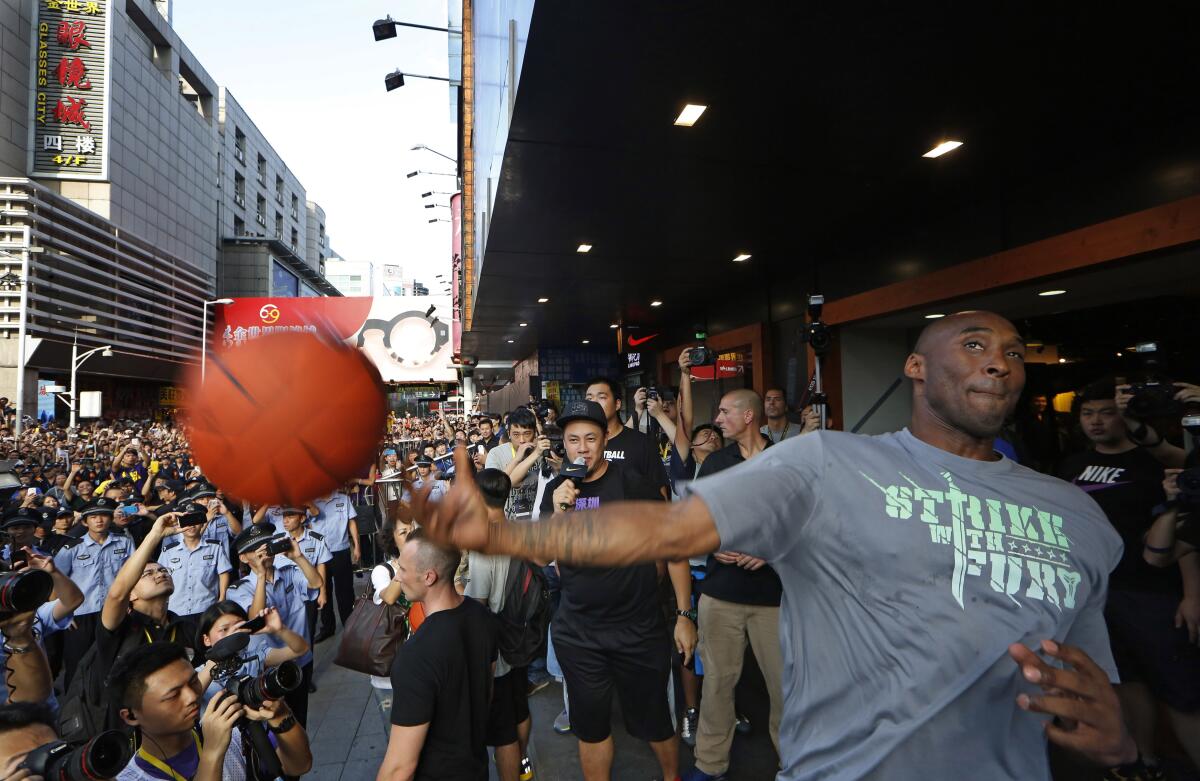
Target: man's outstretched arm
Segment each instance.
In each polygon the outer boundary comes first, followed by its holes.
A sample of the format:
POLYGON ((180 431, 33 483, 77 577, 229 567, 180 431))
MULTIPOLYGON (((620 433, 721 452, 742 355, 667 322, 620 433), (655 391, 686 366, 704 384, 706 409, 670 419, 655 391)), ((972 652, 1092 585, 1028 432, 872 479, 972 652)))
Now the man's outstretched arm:
POLYGON ((661 560, 673 561, 716 551, 721 543, 713 517, 702 500, 693 496, 675 504, 650 501, 612 503, 595 510, 562 513, 536 522, 489 523, 484 500, 473 480, 466 450, 460 446, 455 453, 457 480, 440 501, 430 502, 428 488, 413 493, 413 512, 431 537, 456 548, 544 561, 554 560, 573 565, 618 566, 661 560))

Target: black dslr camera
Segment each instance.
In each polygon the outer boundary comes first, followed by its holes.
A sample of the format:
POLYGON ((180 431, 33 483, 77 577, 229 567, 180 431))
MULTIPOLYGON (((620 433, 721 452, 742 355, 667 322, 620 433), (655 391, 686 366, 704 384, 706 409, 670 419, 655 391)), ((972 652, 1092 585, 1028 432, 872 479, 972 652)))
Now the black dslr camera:
POLYGON ((1152 341, 1135 345, 1135 352, 1143 365, 1146 377, 1143 381, 1129 384, 1129 392, 1132 396, 1127 405, 1127 412, 1129 416, 1139 420, 1169 417, 1174 417, 1183 413, 1183 406, 1174 398, 1178 390, 1171 381, 1161 374, 1162 365, 1158 357, 1158 345, 1152 341))
POLYGON ((0 573, 0 621, 18 614, 35 610, 48 601, 53 588, 53 580, 49 573, 39 570, 22 569, 18 571, 11 571, 0 573))
POLYGON ((133 754, 128 736, 111 729, 81 743, 74 744, 58 741, 45 744, 28 753, 17 769, 28 769, 30 776, 38 776, 49 781, 94 781, 98 779, 115 778, 128 763, 133 754))
POLYGON ((688 353, 689 362, 691 366, 703 366, 714 365, 717 360, 717 353, 713 350, 705 346, 699 346, 697 347, 689 348, 688 353))
POLYGON ((268 555, 273 556, 281 554, 286 554, 291 551, 292 547, 290 536, 283 535, 272 539, 268 542, 267 547, 268 555))

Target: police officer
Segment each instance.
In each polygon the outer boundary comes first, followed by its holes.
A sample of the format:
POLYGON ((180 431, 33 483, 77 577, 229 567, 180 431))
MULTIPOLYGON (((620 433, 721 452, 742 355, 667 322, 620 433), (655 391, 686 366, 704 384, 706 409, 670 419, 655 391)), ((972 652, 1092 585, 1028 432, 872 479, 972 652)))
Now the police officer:
MULTIPOLYGON (((309 588, 306 597, 305 608, 308 632, 304 637, 312 645, 316 627, 317 611, 328 602, 327 564, 332 558, 321 533, 306 528, 307 508, 296 506, 281 507, 284 532, 293 539, 300 548, 304 556, 316 569, 322 580, 322 586, 318 589, 309 588)), ((275 561, 277 567, 286 566, 289 560, 285 554, 277 554, 275 561)), ((310 683, 310 692, 315 692, 316 686, 310 683)))
POLYGON ((157 504, 151 507, 157 516, 174 510, 184 492, 184 485, 181 480, 165 479, 156 486, 157 504))
POLYGON ((201 505, 207 514, 208 522, 205 538, 218 541, 228 552, 234 537, 242 531, 243 527, 241 521, 227 509, 216 487, 206 482, 197 485, 186 495, 186 499, 201 505))
POLYGON ((69 685, 79 661, 92 643, 100 613, 107 593, 118 571, 134 550, 134 543, 130 537, 122 533, 116 533, 110 528, 117 505, 112 499, 100 496, 82 510, 83 521, 87 531, 78 541, 61 549, 55 556, 55 567, 72 580, 84 595, 84 601, 75 612, 75 627, 67 632, 64 641, 64 689, 69 685))
MULTIPOLYGON (((275 558, 269 551, 269 545, 274 535, 274 528, 266 524, 253 524, 244 529, 233 541, 240 560, 250 568, 250 574, 231 584, 227 591, 226 598, 238 603, 252 616, 256 616, 267 606, 277 610, 285 626, 301 636, 307 636, 305 605, 309 589, 320 589, 322 585, 321 577, 293 539, 289 541, 291 546, 287 554, 288 564, 277 567, 275 558)), ((296 660, 303 670, 303 684, 286 697, 293 714, 302 725, 306 723, 309 686, 312 680, 312 650, 296 660)))
POLYGON ((206 538, 206 509, 198 503, 190 502, 176 508, 184 514, 180 520, 183 533, 165 541, 158 562, 170 571, 175 588, 168 602, 168 609, 182 619, 198 625, 200 615, 211 605, 224 599, 232 578, 232 568, 225 545, 222 541, 206 538))
POLYGON ((41 541, 36 538, 36 531, 43 515, 39 508, 22 507, 5 513, 0 530, 7 534, 9 541, 0 552, 0 558, 11 566, 14 552, 18 554, 18 558, 23 558, 23 548, 28 547, 36 553, 45 556, 51 554, 41 546, 41 541))
MULTIPOLYGON (((355 510, 347 494, 336 489, 328 497, 314 501, 319 513, 312 523, 312 528, 322 535, 332 557, 327 566, 328 578, 331 582, 326 589, 337 603, 337 611, 344 626, 353 608, 354 596, 353 579, 353 567, 359 562, 361 553, 355 510)), ((336 628, 333 605, 327 600, 320 612, 320 629, 313 640, 315 644, 333 635, 336 628)))

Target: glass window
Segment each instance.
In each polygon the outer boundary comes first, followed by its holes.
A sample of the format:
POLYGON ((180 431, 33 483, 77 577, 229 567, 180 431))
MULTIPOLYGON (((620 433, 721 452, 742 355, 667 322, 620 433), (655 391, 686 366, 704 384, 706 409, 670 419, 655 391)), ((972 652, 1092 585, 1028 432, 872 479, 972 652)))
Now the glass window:
POLYGON ((283 264, 272 258, 271 295, 276 296, 283 295, 295 297, 298 295, 299 281, 283 264))

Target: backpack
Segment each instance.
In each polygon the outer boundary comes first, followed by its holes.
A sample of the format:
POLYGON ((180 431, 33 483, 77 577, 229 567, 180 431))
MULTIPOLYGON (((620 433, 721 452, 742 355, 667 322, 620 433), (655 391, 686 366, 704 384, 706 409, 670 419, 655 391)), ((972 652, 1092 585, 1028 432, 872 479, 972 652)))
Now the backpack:
POLYGON ((498 643, 498 652, 512 668, 526 667, 545 651, 550 620, 550 595, 545 576, 541 569, 527 561, 515 558, 511 560, 505 586, 503 607, 496 615, 499 624, 498 643))
POLYGON ((69 743, 83 742, 106 730, 118 730, 128 735, 132 734, 131 728, 115 716, 106 700, 103 681, 93 681, 93 672, 96 668, 97 646, 93 643, 81 659, 69 686, 60 703, 59 718, 59 734, 61 739, 69 743))

